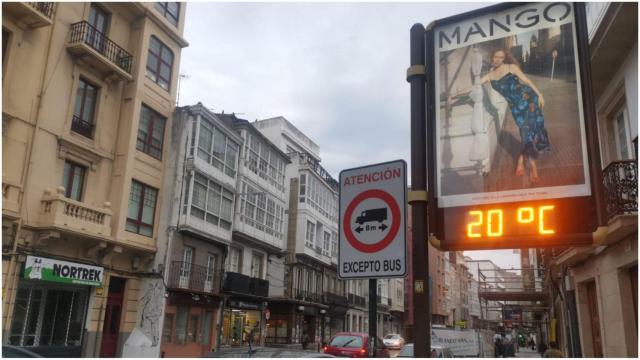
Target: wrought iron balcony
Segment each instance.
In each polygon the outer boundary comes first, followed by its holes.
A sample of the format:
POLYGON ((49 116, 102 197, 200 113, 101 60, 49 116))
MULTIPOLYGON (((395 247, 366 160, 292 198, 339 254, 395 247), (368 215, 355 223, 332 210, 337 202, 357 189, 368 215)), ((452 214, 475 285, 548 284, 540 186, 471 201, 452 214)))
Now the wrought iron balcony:
POLYGON ((350 293, 347 294, 348 304, 352 306, 366 307, 367 303, 366 298, 361 296, 360 296, 350 293))
POLYGON ((324 296, 323 303, 326 305, 335 305, 346 306, 348 303, 347 297, 329 292, 325 292, 323 298, 324 296))
POLYGON ((309 291, 299 289, 295 289, 295 297, 297 300, 301 300, 311 302, 319 303, 321 302, 321 298, 320 294, 319 294, 309 291))
POLYGON ((74 115, 73 117, 72 124, 72 130, 77 133, 82 135, 88 138, 93 138, 93 132, 94 124, 90 122, 84 120, 74 115))
POLYGON ((17 19, 19 23, 22 23, 31 28, 35 28, 47 26, 52 24, 53 10, 54 6, 54 2, 3 2, 3 10, 7 13, 12 15, 17 19))
POLYGON ((223 290, 228 292, 265 297, 269 296, 268 295, 269 281, 261 279, 249 277, 249 276, 234 272, 224 272, 223 290))
POLYGON ((637 171, 637 162, 634 160, 618 161, 610 163, 603 171, 603 178, 606 207, 609 220, 618 215, 628 215, 637 213, 637 186, 638 182, 637 171))
POLYGON ((210 269, 206 266, 174 260, 171 264, 167 287, 173 289, 180 289, 211 294, 220 294, 220 281, 222 272, 218 269, 210 269))
POLYGON ((110 203, 105 203, 105 208, 99 208, 74 200, 64 197, 65 188, 59 186, 54 194, 48 189, 41 201, 42 206, 40 222, 42 226, 55 227, 61 230, 65 230, 84 233, 100 237, 107 238, 111 237, 111 216, 110 203))
POLYGON ((122 80, 132 80, 131 69, 133 61, 133 56, 86 21, 81 21, 71 25, 71 29, 67 46, 68 51, 74 54, 80 55, 91 65, 100 71, 112 74, 122 80))

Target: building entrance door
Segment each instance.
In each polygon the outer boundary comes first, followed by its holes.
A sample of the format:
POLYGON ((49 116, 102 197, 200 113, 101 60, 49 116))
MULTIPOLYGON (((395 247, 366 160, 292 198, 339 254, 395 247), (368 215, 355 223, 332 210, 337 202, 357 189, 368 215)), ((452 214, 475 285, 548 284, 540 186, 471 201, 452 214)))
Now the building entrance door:
POLYGON ((602 344, 598 307, 597 300, 596 284, 595 281, 591 281, 586 285, 588 305, 591 319, 591 328, 593 351, 593 356, 599 358, 603 357, 602 344))
POLYGON ((117 349, 121 315, 124 290, 126 279, 115 277, 111 277, 110 281, 104 320, 102 342, 101 346, 100 357, 115 357, 117 349))

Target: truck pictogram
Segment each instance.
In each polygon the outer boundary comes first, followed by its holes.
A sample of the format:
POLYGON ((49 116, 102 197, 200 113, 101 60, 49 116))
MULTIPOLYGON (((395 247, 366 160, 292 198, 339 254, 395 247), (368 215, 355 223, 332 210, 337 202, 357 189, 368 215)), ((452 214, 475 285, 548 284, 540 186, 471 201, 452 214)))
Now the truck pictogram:
POLYGON ((361 215, 357 217, 355 222, 361 225, 367 222, 372 222, 377 221, 381 223, 385 220, 387 220, 387 208, 370 209, 362 211, 361 215))

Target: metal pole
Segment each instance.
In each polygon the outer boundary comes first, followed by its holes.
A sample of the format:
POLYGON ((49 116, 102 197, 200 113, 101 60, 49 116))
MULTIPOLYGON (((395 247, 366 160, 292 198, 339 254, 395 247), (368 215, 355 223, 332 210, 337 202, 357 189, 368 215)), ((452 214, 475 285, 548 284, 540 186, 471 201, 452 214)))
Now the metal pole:
POLYGON ((377 279, 371 278, 369 281, 369 352, 368 357, 375 357, 375 351, 378 344, 376 344, 377 332, 377 279))
POLYGON ((412 266, 414 284, 413 299, 414 357, 430 357, 430 301, 428 291, 428 253, 427 238, 428 232, 426 206, 427 195, 426 190, 426 167, 427 163, 426 150, 426 132, 425 55, 425 27, 420 24, 414 24, 410 32, 410 67, 407 72, 407 79, 411 87, 411 194, 410 198, 412 217, 413 260, 412 266))

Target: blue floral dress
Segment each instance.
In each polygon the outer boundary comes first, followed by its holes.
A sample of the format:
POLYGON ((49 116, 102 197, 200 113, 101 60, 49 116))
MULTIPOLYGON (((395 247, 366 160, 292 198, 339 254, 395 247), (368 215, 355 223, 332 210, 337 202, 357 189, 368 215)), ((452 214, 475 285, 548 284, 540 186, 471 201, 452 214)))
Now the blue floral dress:
POLYGON ((546 152, 550 151, 550 144, 547 132, 544 126, 544 118, 541 110, 538 104, 538 96, 532 88, 520 82, 519 78, 515 75, 509 72, 498 80, 491 80, 492 88, 498 92, 506 99, 511 110, 512 115, 519 129, 521 140, 521 154, 535 159, 540 152, 546 152))

